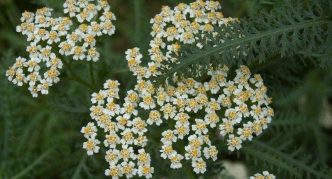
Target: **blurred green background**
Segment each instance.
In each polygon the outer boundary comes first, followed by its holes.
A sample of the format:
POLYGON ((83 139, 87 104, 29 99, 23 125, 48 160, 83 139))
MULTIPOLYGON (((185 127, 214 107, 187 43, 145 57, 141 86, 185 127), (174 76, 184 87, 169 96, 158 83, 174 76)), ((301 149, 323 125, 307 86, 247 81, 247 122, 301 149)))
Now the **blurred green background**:
MULTIPOLYGON (((108 168, 102 153, 89 158, 81 147, 84 140, 79 129, 89 121, 90 94, 100 88, 106 79, 118 79, 122 85, 122 93, 132 87, 136 80, 128 70, 124 53, 127 48, 140 47, 143 53, 147 51, 150 38, 149 33, 151 27, 148 20, 158 13, 163 5, 175 6, 180 1, 174 0, 111 0, 112 11, 116 14, 117 18, 115 22, 116 32, 115 36, 102 38, 98 45, 101 57, 99 62, 91 64, 93 74, 91 75, 88 63, 81 62, 73 63, 72 68, 62 70, 61 81, 50 89, 50 94, 33 99, 26 88, 17 87, 8 82, 5 76, 5 71, 15 60, 16 56, 24 56, 27 43, 24 37, 20 34, 15 32, 16 25, 20 24, 19 20, 22 12, 26 10, 34 12, 37 8, 45 6, 61 11, 63 0, 0 0, 0 179, 15 178, 104 178, 104 169, 108 168), (75 80, 73 73, 90 83, 93 87, 88 88, 75 80)), ((293 148, 300 146, 316 160, 325 165, 331 165, 331 125, 332 69, 313 68, 310 63, 306 64, 301 62, 283 62, 270 64, 259 70, 267 79, 264 79, 269 87, 269 91, 275 102, 274 107, 283 111, 293 111, 289 112, 282 112, 281 116, 294 117, 294 134, 287 134, 296 144, 293 148), (286 69, 282 67, 288 63, 298 63, 299 68, 286 69), (277 86, 281 87, 277 91, 272 87, 277 86), (299 115, 306 119, 297 120, 299 115), (295 74, 296 78, 289 78, 295 74), (297 114, 292 114, 295 110, 297 114)), ((241 17, 256 13, 262 8, 270 8, 278 2, 266 0, 224 0, 222 3, 224 16, 241 17)), ((154 162, 156 168, 155 177, 167 176, 171 178, 177 176, 186 176, 182 171, 170 172, 166 165, 154 162)), ((243 154, 231 154, 225 151, 221 151, 223 160, 240 161, 247 161, 243 154)), ((283 124, 280 119, 266 136, 283 133, 283 124)), ((224 172, 220 175, 221 163, 217 162, 210 171, 218 170, 219 175, 211 174, 215 177, 219 177, 229 175, 224 172)), ((249 173, 264 171, 263 163, 260 171, 248 163, 249 173)), ((187 0, 181 2, 193 2, 187 0)))

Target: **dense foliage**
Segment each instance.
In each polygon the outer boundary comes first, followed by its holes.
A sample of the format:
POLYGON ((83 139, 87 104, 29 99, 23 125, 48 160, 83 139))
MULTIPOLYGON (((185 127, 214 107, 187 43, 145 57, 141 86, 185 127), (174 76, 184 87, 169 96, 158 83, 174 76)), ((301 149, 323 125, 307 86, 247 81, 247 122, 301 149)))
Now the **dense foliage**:
MULTIPOLYGON (((224 40, 213 38, 201 50, 190 44, 181 48, 182 55, 179 63, 171 64, 168 70, 162 71, 162 75, 154 78, 154 84, 162 84, 173 77, 174 73, 188 77, 208 71, 210 65, 226 64, 233 69, 246 64, 253 73, 261 74, 269 94, 273 99, 272 106, 276 114, 269 127, 263 134, 249 142, 244 143, 241 150, 234 152, 229 152, 224 142, 217 145, 220 155, 218 161, 207 163, 208 169, 203 177, 232 178, 222 164, 224 160, 239 161, 245 164, 250 175, 267 170, 280 178, 330 178, 332 174, 331 136, 332 132, 332 62, 332 2, 328 0, 225 0, 221 3, 225 17, 238 17, 241 22, 216 29, 224 40)), ((14 86, 5 77, 6 70, 14 63, 16 56, 24 54, 27 43, 24 37, 15 31, 16 27, 20 22, 21 13, 26 10, 33 11, 40 7, 47 6, 61 11, 63 1, 55 0, 0 0, 0 152, 0 178, 104 178, 104 170, 107 165, 103 155, 87 156, 82 147, 84 140, 80 132, 82 126, 90 121, 91 94, 100 90, 107 79, 118 80, 121 84, 119 92, 121 97, 136 84, 136 78, 128 68, 125 54, 125 50, 138 46, 146 59, 149 46, 151 26, 149 22, 160 10, 163 5, 175 6, 178 2, 174 0, 161 1, 135 0, 114 0, 109 2, 117 19, 114 23, 117 32, 112 36, 104 38, 97 43, 100 54, 99 63, 76 62, 72 64, 70 56, 63 59, 66 65, 62 70, 61 81, 50 89, 49 95, 32 98, 31 94, 25 89, 14 86)), ((192 178, 198 177, 191 169, 189 163, 185 163, 183 169, 171 171, 166 162, 160 158, 159 143, 150 143, 148 149, 152 155, 152 164, 155 168, 154 178, 164 177, 173 178, 177 177, 192 178)), ((160 138, 160 132, 158 127, 149 132, 160 138)), ((187 3, 192 1, 182 0, 187 3)))

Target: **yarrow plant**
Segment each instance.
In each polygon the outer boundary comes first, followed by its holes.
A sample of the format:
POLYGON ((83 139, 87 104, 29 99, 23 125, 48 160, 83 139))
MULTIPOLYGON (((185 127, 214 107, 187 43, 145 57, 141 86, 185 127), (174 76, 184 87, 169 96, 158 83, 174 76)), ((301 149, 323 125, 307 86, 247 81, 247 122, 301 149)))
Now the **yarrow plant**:
POLYGON ((84 126, 81 131, 87 139, 88 141, 83 144, 83 148, 87 150, 88 155, 92 155, 94 153, 98 153, 99 148, 98 144, 101 142, 96 138, 97 132, 97 128, 94 123, 105 132, 105 139, 103 143, 108 149, 105 156, 106 161, 110 164, 109 169, 105 170, 105 175, 114 177, 119 177, 124 175, 129 178, 137 174, 140 176, 144 176, 147 178, 151 177, 154 169, 150 164, 151 161, 150 156, 144 149, 147 143, 147 139, 145 135, 147 125, 146 121, 137 116, 138 113, 136 109, 139 99, 139 95, 134 91, 129 91, 124 103, 122 107, 116 102, 119 98, 119 83, 116 81, 108 80, 104 85, 104 89, 92 95, 92 103, 95 105, 90 108, 91 112, 91 118, 96 121, 88 124, 85 128, 84 126))
MULTIPOLYGON (((200 0, 189 5, 179 4, 173 11, 168 7, 163 7, 162 12, 152 20, 153 26, 152 36, 155 37, 151 42, 150 54, 152 61, 148 64, 149 68, 140 66, 142 56, 137 48, 131 49, 126 52, 126 57, 129 67, 137 77, 137 83, 133 90, 129 90, 123 100, 119 98, 119 81, 108 80, 104 85, 104 89, 92 95, 91 101, 94 105, 90 108, 90 116, 95 121, 82 128, 82 132, 87 140, 83 145, 89 155, 99 152, 100 142, 97 138, 97 127, 104 131, 105 137, 103 144, 107 149, 105 157, 110 167, 105 171, 105 175, 115 178, 123 176, 130 177, 136 175, 151 178, 154 169, 151 165, 151 156, 145 149, 149 140, 148 131, 148 126, 160 126, 165 124, 168 128, 161 133, 160 157, 170 161, 170 168, 175 169, 182 168, 183 159, 190 161, 194 172, 198 174, 206 172, 207 165, 206 160, 218 160, 218 150, 211 140, 221 138, 225 140, 229 151, 239 150, 244 141, 250 141, 255 136, 260 135, 270 122, 274 114, 273 109, 269 106, 271 99, 266 95, 267 90, 260 75, 252 75, 248 67, 242 66, 235 71, 235 77, 230 77, 227 65, 209 68, 206 80, 198 81, 193 78, 174 76, 173 81, 174 85, 168 83, 164 85, 157 86, 148 79, 152 76, 159 75, 158 71, 164 67, 161 62, 170 60, 175 62, 180 51, 178 42, 186 44, 191 44, 195 42, 195 37, 204 32, 213 33, 213 25, 224 24, 230 20, 224 18, 220 12, 216 12, 220 7, 218 2, 210 1, 204 2, 200 0), (173 44, 166 46, 166 42, 177 41, 173 44), (174 27, 167 25, 165 32, 166 23, 173 23, 174 27), (213 131, 217 131, 220 136, 215 136, 213 131), (184 18, 191 16, 192 22, 184 18), (166 55, 163 55, 162 50, 166 51, 166 55), (149 115, 144 117, 144 113, 149 115)), ((197 44, 198 49, 204 44, 197 44)))
MULTIPOLYGON (((148 63, 146 68, 142 63, 142 56, 138 48, 131 49, 126 52, 127 56, 128 65, 130 69, 138 79, 154 77, 158 76, 162 74, 161 70, 169 69, 171 63, 179 63, 179 56, 181 56, 181 46, 186 45, 194 45, 201 49, 204 45, 201 39, 206 42, 210 40, 207 35, 212 35, 215 39, 219 35, 214 29, 231 23, 229 22, 236 22, 237 18, 224 18, 222 12, 220 12, 221 6, 218 1, 208 1, 196 0, 198 1, 188 4, 180 3, 173 9, 167 6, 163 7, 160 13, 151 19, 152 29, 151 35, 153 39, 150 42, 149 56, 151 60, 148 63)), ((243 35, 238 32, 239 37, 243 35)))
POLYGON ((1 54, 0 62, 6 69, 0 68, 9 81, 0 79, 0 104, 1 132, 0 178, 60 178, 64 176, 74 178, 99 178, 103 176, 110 178, 235 178, 262 179, 291 178, 332 178, 331 155, 329 147, 331 127, 328 123, 328 112, 332 89, 332 69, 330 65, 332 45, 332 0, 281 0, 276 2, 248 1, 244 3, 229 1, 225 4, 226 11, 241 18, 224 17, 220 0, 196 0, 189 3, 180 3, 174 7, 165 6, 149 21, 145 18, 155 11, 154 6, 165 1, 157 0, 150 4, 143 0, 118 1, 113 5, 107 0, 45 0, 0 2, 0 46, 5 48, 1 54), (69 85, 56 93, 36 101, 6 87, 11 83, 29 90, 33 97, 46 95, 60 83, 66 84, 73 80, 80 85, 69 85), (117 22, 123 31, 111 43, 101 39, 115 34, 114 22, 116 18, 110 7, 121 12, 121 22, 117 22), (16 44, 23 37, 27 40, 26 51, 13 62, 16 44), (57 10, 46 7, 35 10, 36 5, 52 3, 57 10), (18 33, 10 35, 15 28, 10 27, 18 16, 20 22, 16 29, 18 33), (71 151, 66 145, 71 144, 77 147, 77 142, 84 150, 71 151), (21 15, 15 14, 26 6, 32 10, 21 15), (145 19, 152 26, 150 33, 145 33, 146 27, 145 19), (71 132, 80 125, 80 137, 71 132), (73 156, 64 161, 55 159, 60 156, 73 156), (100 62, 101 58, 112 56, 110 60, 100 62), (241 178, 246 172, 240 172, 246 170, 250 175, 241 178), (73 118, 82 118, 87 120, 67 120, 73 118), (129 44, 144 44, 136 47, 129 44))
POLYGON ((161 158, 170 160, 172 169, 182 168, 182 160, 191 160, 194 173, 206 173, 206 160, 211 159, 215 161, 218 157, 217 147, 212 144, 211 137, 219 137, 212 135, 214 128, 227 141, 228 151, 240 150, 243 141, 250 141, 253 137, 261 134, 273 117, 273 110, 269 106, 271 99, 266 95, 267 89, 264 85, 260 75, 252 75, 246 65, 236 70, 235 78, 229 79, 227 65, 216 68, 212 68, 208 73, 210 80, 206 82, 198 82, 192 78, 175 80, 176 85, 154 86, 150 81, 140 80, 133 90, 128 91, 123 103, 119 105, 119 85, 117 81, 108 80, 104 85, 104 89, 92 95, 91 118, 95 121, 82 128, 82 132, 88 141, 83 144, 89 155, 98 152, 100 141, 96 138, 97 128, 95 124, 105 132, 104 146, 108 148, 105 157, 111 167, 104 173, 113 177, 125 175, 127 177, 137 174, 141 176, 150 177, 153 169, 150 165, 150 156, 145 150, 148 140, 148 126, 159 126, 164 124, 170 127, 162 132, 160 154, 161 158), (184 151, 177 147, 180 141, 185 142, 184 151), (122 170, 122 166, 132 166, 131 172, 122 170), (145 154, 144 161, 141 161, 141 154, 145 154), (149 115, 145 118, 140 117, 145 113, 149 115))
POLYGON ((25 51, 29 53, 29 58, 18 57, 13 65, 7 70, 6 75, 10 81, 18 86, 29 85, 29 90, 34 98, 41 94, 49 94, 49 88, 54 84, 59 82, 60 71, 63 67, 63 63, 62 59, 67 56, 74 60, 99 61, 99 53, 96 48, 96 38, 103 35, 114 35, 115 29, 112 21, 116 19, 115 15, 110 11, 110 6, 106 0, 66 0, 63 5, 64 9, 63 11, 66 16, 62 17, 52 17, 53 9, 45 7, 37 10, 36 13, 28 12, 23 13, 21 19, 21 24, 17 26, 16 30, 26 36, 29 44, 25 51))
POLYGON ((249 179, 275 179, 276 178, 275 175, 271 174, 267 171, 264 171, 262 174, 258 173, 253 176, 249 177, 249 179))

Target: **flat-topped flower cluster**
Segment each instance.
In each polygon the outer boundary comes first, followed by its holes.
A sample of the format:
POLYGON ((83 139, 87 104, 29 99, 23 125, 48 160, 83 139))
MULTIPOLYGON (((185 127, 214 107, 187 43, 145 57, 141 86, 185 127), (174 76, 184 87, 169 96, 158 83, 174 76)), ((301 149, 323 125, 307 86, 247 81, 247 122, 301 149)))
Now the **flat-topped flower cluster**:
MULTIPOLYGON (((188 5, 183 3, 178 4, 173 10, 169 6, 164 6, 159 14, 158 14, 151 20, 152 28, 151 34, 153 39, 150 41, 149 58, 150 60, 145 68, 142 64, 142 56, 138 47, 126 52, 129 69, 140 79, 146 78, 147 79, 153 76, 157 76, 162 74, 161 70, 166 70, 170 68, 169 63, 178 63, 179 59, 181 46, 190 44, 195 45, 199 48, 201 48, 205 45, 197 39, 203 38, 208 42, 207 34, 211 34, 216 38, 218 34, 215 29, 224 25, 227 25, 231 22, 238 20, 234 18, 224 18, 222 12, 220 12, 221 6, 218 1, 208 1, 198 0, 188 5), (129 58, 135 54, 136 58, 129 58)), ((241 36, 240 32, 238 36, 241 36)))
POLYGON ((26 49, 29 55, 28 59, 23 57, 18 57, 13 65, 7 70, 6 75, 10 81, 19 86, 23 86, 25 84, 29 84, 29 90, 34 97, 37 97, 39 93, 44 94, 48 94, 50 86, 59 82, 60 71, 63 67, 62 57, 68 56, 75 60, 98 61, 100 55, 96 48, 96 37, 103 35, 111 35, 115 33, 115 28, 112 22, 115 20, 115 15, 110 11, 110 7, 107 0, 66 0, 63 5, 66 16, 62 17, 52 17, 53 9, 45 7, 37 10, 36 13, 28 12, 23 13, 21 19, 21 24, 15 29, 27 37, 29 45, 26 49))
MULTIPOLYGON (((224 137, 230 151, 239 150, 244 141, 250 141, 253 137, 261 134, 273 117, 273 110, 269 106, 271 99, 266 95, 267 90, 260 75, 252 75, 248 67, 242 66, 237 70, 234 78, 228 77, 229 71, 228 66, 221 66, 216 68, 211 68, 208 72, 209 79, 205 82, 199 82, 192 78, 179 78, 174 81, 175 85, 154 86, 149 80, 139 80, 133 90, 128 91, 123 103, 119 105, 119 85, 117 81, 108 80, 104 85, 104 89, 92 95, 91 101, 94 105, 90 108, 92 117, 99 128, 103 129, 105 133, 104 144, 108 149, 105 157, 111 167, 104 173, 113 177, 124 176, 128 177, 135 175, 150 177, 154 169, 150 165, 150 156, 144 149, 148 141, 148 126, 159 126, 165 124, 169 128, 162 132, 160 154, 161 158, 169 160, 171 169, 182 168, 182 159, 191 161, 194 173, 206 173, 206 160, 211 159, 215 161, 218 157, 218 148, 212 144, 211 138, 219 137, 214 135, 216 131, 224 137), (130 165, 133 170, 122 170, 124 165, 130 165), (141 162, 139 157, 142 152, 145 156, 145 162, 141 162), (148 113, 148 118, 141 118, 141 113, 148 113), (185 144, 181 150, 179 143, 185 144)), ((81 129, 88 141, 83 144, 89 155, 98 152, 100 142, 96 137, 96 126, 90 122, 87 127, 81 129)))
POLYGON ((95 124, 105 132, 105 139, 102 143, 108 148, 105 157, 110 166, 105 172, 105 176, 119 177, 124 175, 129 178, 135 175, 143 176, 147 178, 151 178, 154 169, 150 164, 151 160, 149 155, 144 148, 147 144, 147 137, 145 136, 147 124, 146 120, 141 119, 138 115, 137 107, 140 102, 140 95, 135 91, 128 91, 122 106, 118 105, 119 95, 119 83, 116 81, 108 80, 104 85, 104 89, 92 95, 92 103, 95 105, 90 108, 91 114, 90 113, 91 118, 95 120, 95 122, 88 123, 87 127, 83 127, 81 131, 87 139, 88 141, 83 144, 83 148, 87 150, 88 156, 98 152, 100 141, 96 138, 97 130, 95 124))
MULTIPOLYGON (((231 21, 236 21, 236 19, 226 18, 218 11, 221 7, 219 2, 198 0, 188 5, 181 3, 173 9, 166 6, 162 8, 162 11, 151 20, 152 26, 151 34, 153 39, 150 43, 149 55, 151 59, 146 67, 141 66, 143 57, 138 48, 129 49, 126 53, 129 68, 138 79, 134 89, 127 91, 126 96, 120 97, 119 92, 119 82, 114 80, 107 80, 102 90, 92 94, 91 100, 93 105, 90 109, 90 116, 94 120, 81 129, 87 141, 83 143, 83 148, 87 150, 88 156, 99 152, 102 143, 106 147, 105 160, 109 163, 109 167, 105 171, 105 175, 113 178, 124 177, 129 178, 135 176, 150 178, 154 172, 154 168, 151 164, 151 157, 147 148, 148 142, 153 142, 149 135, 149 128, 159 126, 164 129, 161 133, 160 146, 160 157, 168 161, 172 169, 182 168, 184 160, 190 161, 195 174, 201 174, 206 172, 207 160, 218 160, 218 147, 214 145, 212 141, 223 140, 228 147, 229 151, 239 150, 244 141, 250 141, 255 136, 260 135, 270 122, 274 114, 270 106, 271 100, 267 95, 267 89, 260 75, 252 75, 248 67, 243 66, 232 72, 227 66, 210 67, 204 79, 200 81, 194 78, 186 78, 175 75, 171 83, 156 86, 149 77, 161 75, 161 71, 169 68, 168 63, 177 63, 181 53, 181 45, 192 44, 202 49, 205 44, 198 40, 207 34, 211 34, 217 38, 219 34, 213 29, 226 25, 231 21), (97 135, 98 129, 100 134, 106 135, 101 140, 97 135), (234 72, 235 76, 229 75, 234 72)), ((67 2, 65 6, 65 13, 69 13, 70 17, 76 16, 79 22, 90 19, 89 13, 77 13, 77 7, 67 2)))

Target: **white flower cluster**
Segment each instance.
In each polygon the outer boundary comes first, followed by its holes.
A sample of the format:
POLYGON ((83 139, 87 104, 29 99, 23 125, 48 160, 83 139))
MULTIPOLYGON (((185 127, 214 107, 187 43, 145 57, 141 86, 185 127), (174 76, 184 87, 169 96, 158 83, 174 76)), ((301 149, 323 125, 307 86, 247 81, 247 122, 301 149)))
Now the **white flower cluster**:
POLYGON ((275 175, 269 173, 268 171, 264 171, 263 174, 258 173, 253 176, 252 176, 248 179, 275 179, 276 178, 275 175))
POLYGON ((45 7, 37 10, 36 13, 28 12, 23 13, 21 19, 21 24, 17 26, 16 30, 26 36, 29 43, 30 43, 26 50, 29 54, 29 59, 18 57, 15 64, 7 70, 6 75, 10 81, 19 86, 25 84, 29 84, 29 90, 34 97, 38 97, 38 93, 44 94, 48 94, 49 87, 59 82, 60 69, 64 66, 61 60, 61 56, 71 56, 73 60, 99 61, 99 54, 96 48, 96 37, 103 35, 103 34, 110 35, 114 34, 115 28, 112 22, 115 18, 114 14, 110 11, 110 7, 106 0, 67 0, 64 4, 64 13, 69 15, 69 17, 62 17, 52 18, 53 9, 45 7), (74 18, 75 16, 78 23, 76 23, 74 18), (75 24, 80 24, 77 27, 75 24))
MULTIPOLYGON (((183 160, 190 160, 194 172, 198 174, 206 172, 207 165, 206 160, 218 160, 218 148, 212 144, 210 137, 214 139, 219 136, 209 136, 217 133, 226 141, 229 151, 239 150, 243 142, 261 134, 266 129, 274 114, 273 110, 269 105, 272 101, 267 95, 267 89, 260 75, 252 75, 248 67, 242 66, 235 71, 235 77, 229 77, 229 69, 226 65, 208 69, 208 78, 201 82, 191 78, 182 78, 174 76, 172 85, 167 83, 160 86, 154 86, 148 78, 159 75, 161 70, 167 68, 167 63, 175 63, 180 55, 180 44, 194 44, 199 48, 204 46, 196 41, 200 35, 206 32, 218 36, 213 28, 235 20, 224 18, 221 12, 217 12, 220 8, 219 2, 198 0, 188 5, 181 3, 173 11, 168 7, 163 7, 162 12, 150 21, 153 25, 151 48, 149 52, 151 59, 147 67, 140 67, 142 56, 138 48, 129 49, 126 53, 126 57, 129 67, 137 77, 137 83, 133 90, 129 90, 123 100, 119 100, 119 82, 108 80, 104 85, 104 89, 92 95, 91 117, 95 120, 97 126, 103 129, 105 133, 105 139, 104 144, 108 149, 105 157, 110 166, 104 173, 115 178, 123 176, 130 177, 137 175, 151 178, 154 169, 151 165, 151 159, 149 154, 145 149, 148 141, 147 134, 147 126, 167 126, 166 130, 161 132, 160 157, 169 161, 172 169, 182 168, 183 160), (122 105, 117 103, 124 100, 122 105)), ((88 148, 86 143, 82 147, 86 149, 89 155, 99 151, 96 145, 99 141, 84 132, 85 128, 82 128, 84 135, 93 145, 88 148)))
MULTIPOLYGON (((146 152, 144 148, 147 144, 147 137, 145 136, 147 124, 146 121, 137 116, 138 112, 136 108, 139 104, 139 95, 134 91, 128 91, 124 104, 120 107, 117 101, 119 98, 119 83, 116 81, 108 80, 104 85, 104 89, 92 95, 92 103, 95 105, 90 108, 91 113, 90 116, 105 133, 105 139, 103 143, 108 149, 105 156, 106 161, 109 163, 109 169, 105 170, 105 175, 115 178, 123 176, 130 178, 136 175, 148 178, 152 177, 152 173, 154 172, 154 168, 150 164, 151 160, 150 155, 146 152)), ((99 148, 97 145, 99 142, 95 137, 97 131, 93 123, 89 123, 86 127, 83 127, 81 131, 88 140, 88 141, 83 144, 83 148, 87 150, 88 155, 98 152, 99 148)))
MULTIPOLYGON (((112 153, 113 159, 109 160, 111 168, 105 174, 110 175, 109 171, 115 168, 118 176, 131 176, 120 169, 122 164, 117 163, 123 161, 126 166, 131 158, 131 162, 137 161, 137 174, 143 175, 142 167, 147 167, 148 171, 154 171, 150 166, 150 157, 147 157, 148 164, 139 162, 138 152, 133 150, 132 145, 141 147, 140 151, 147 155, 144 150, 148 139, 145 135, 148 125, 161 125, 167 122, 168 129, 162 132, 161 158, 170 160, 172 169, 182 168, 181 160, 191 160, 194 173, 204 173, 206 169, 206 159, 218 160, 218 150, 210 140, 210 135, 216 130, 227 139, 228 150, 232 151, 240 149, 243 141, 250 140, 255 136, 260 135, 270 122, 273 115, 273 109, 269 107, 271 100, 266 94, 267 90, 260 75, 252 75, 248 67, 242 66, 237 70, 234 78, 228 79, 229 70, 227 66, 221 66, 217 68, 211 68, 208 72, 209 80, 205 82, 198 82, 192 78, 182 79, 177 79, 176 84, 156 87, 148 80, 139 80, 134 90, 128 91, 122 106, 115 102, 119 98, 117 81, 108 81, 104 84, 105 89, 92 95, 92 103, 96 105, 91 108, 91 116, 106 133, 105 146, 110 148, 106 156, 112 153), (147 118, 143 119, 139 117, 138 111, 149 114, 147 118), (178 151, 178 143, 185 144, 183 152, 178 151), (122 155, 123 150, 129 151, 130 155, 122 155)), ((150 176, 151 172, 146 172, 143 176, 150 176)), ((135 167, 135 162, 130 165, 135 167)), ((135 174, 134 168, 131 174, 135 174)))
POLYGON ((140 53, 138 48, 127 52, 127 59, 130 70, 140 79, 147 78, 154 76, 161 75, 161 70, 169 69, 168 63, 178 63, 178 57, 181 56, 180 50, 182 44, 193 44, 200 48, 204 46, 198 39, 205 36, 205 40, 209 40, 205 34, 212 34, 215 38, 219 34, 215 32, 215 28, 220 26, 229 24, 230 21, 235 21, 238 19, 230 18, 224 18, 222 12, 217 11, 221 9, 219 1, 210 1, 196 0, 198 1, 188 4, 180 3, 173 9, 167 6, 163 7, 160 14, 158 14, 151 20, 152 28, 151 34, 153 38, 150 43, 149 55, 151 59, 146 67, 141 66, 141 60, 143 56, 140 53), (136 59, 128 58, 134 55, 129 53, 139 54, 136 59))
POLYGON ((98 153, 100 148, 98 145, 99 143, 100 145, 100 141, 96 139, 97 133, 97 129, 93 122, 91 122, 86 125, 88 126, 86 126, 81 129, 81 133, 83 133, 85 138, 89 140, 83 143, 83 148, 87 150, 87 154, 89 155, 93 155, 94 153, 98 153))

